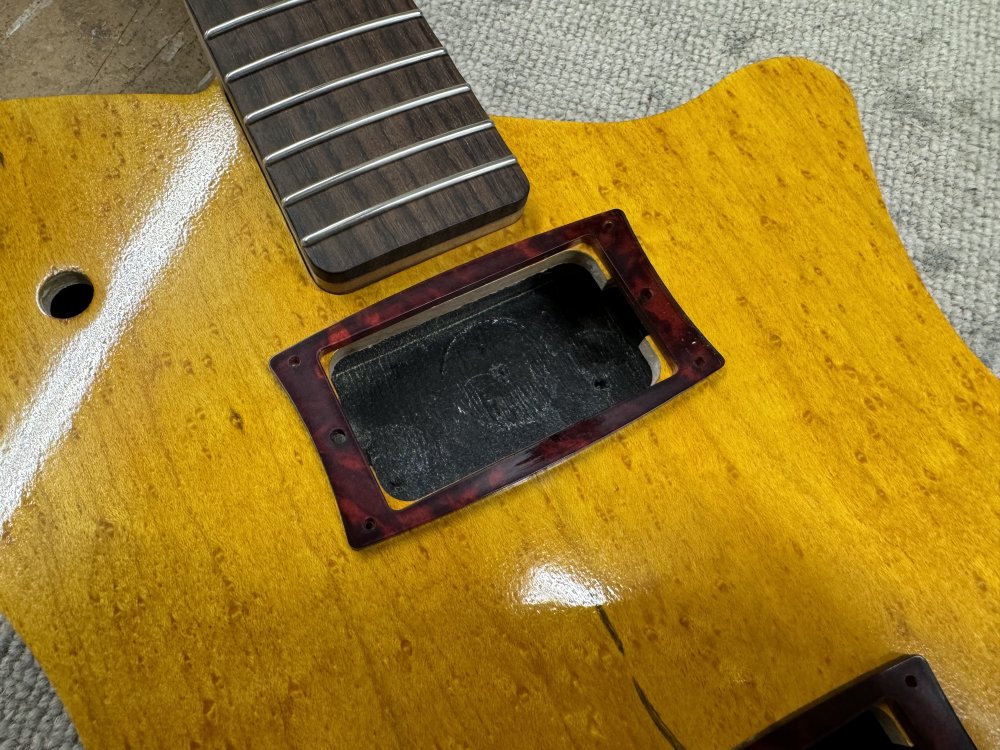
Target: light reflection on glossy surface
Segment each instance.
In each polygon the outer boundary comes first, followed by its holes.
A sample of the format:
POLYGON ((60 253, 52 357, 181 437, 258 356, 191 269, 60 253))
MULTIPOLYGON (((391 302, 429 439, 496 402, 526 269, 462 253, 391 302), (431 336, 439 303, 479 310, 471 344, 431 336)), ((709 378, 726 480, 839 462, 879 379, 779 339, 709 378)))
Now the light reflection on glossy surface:
POLYGON ((213 108, 198 129, 192 132, 187 151, 182 154, 162 192, 151 205, 141 223, 122 244, 102 306, 95 317, 52 357, 39 387, 0 444, 0 527, 10 519, 45 463, 71 427, 75 415, 113 350, 146 303, 148 296, 178 252, 184 247, 192 222, 213 194, 219 179, 236 155, 237 142, 221 108, 213 108))
POLYGON ((616 589, 579 570, 573 570, 554 563, 546 563, 532 568, 523 579, 518 597, 523 604, 531 606, 580 607, 590 607, 607 604, 619 598, 616 589))
MULTIPOLYGON (((594 126, 500 120, 497 124, 534 182, 521 225, 344 297, 325 295, 310 281, 250 151, 237 158, 135 317, 101 365, 65 437, 47 455, 0 546, 0 604, 47 671, 87 746, 406 747, 661 746, 657 714, 688 747, 728 747, 900 652, 925 652, 980 747, 999 747, 996 643, 1000 516, 993 512, 998 481, 1000 386, 951 331, 919 284, 880 200, 850 97, 841 82, 812 63, 790 60, 755 65, 682 110, 648 121, 594 126), (439 522, 360 554, 349 549, 318 451, 266 364, 275 352, 397 291, 499 246, 606 209, 615 197, 673 293, 731 362, 720 377, 548 472, 439 522), (602 617, 589 602, 615 596, 602 617)), ((20 278, 3 278, 5 374, 0 380, 3 425, 19 423, 55 355, 100 309, 66 325, 42 317, 31 298, 50 261, 81 261, 105 290, 125 239, 140 223, 206 108, 226 105, 218 88, 197 97, 0 102, 0 130, 13 112, 18 138, 4 138, 11 214, 0 221, 0 253, 20 278), (113 222, 79 260, 61 252, 80 224, 77 212, 113 222), (51 173, 74 147, 95 177, 72 165, 51 173), (22 293, 31 317, 4 303, 22 293), (148 157, 159 152, 167 163, 154 172, 148 157), (43 220, 53 248, 39 244, 43 220)))

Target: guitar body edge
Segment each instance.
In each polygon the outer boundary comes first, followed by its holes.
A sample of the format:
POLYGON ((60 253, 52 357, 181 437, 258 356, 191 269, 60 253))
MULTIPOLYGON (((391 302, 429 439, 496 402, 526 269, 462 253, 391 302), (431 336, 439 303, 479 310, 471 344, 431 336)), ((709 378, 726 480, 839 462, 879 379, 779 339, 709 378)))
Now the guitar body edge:
POLYGON ((0 102, 0 248, 6 271, 0 282, 0 515, 0 604, 48 674, 87 746, 533 746, 662 744, 665 731, 688 748, 726 747, 903 652, 924 654, 978 746, 1000 746, 1000 652, 1000 384, 957 337, 919 280, 884 208, 850 92, 829 69, 784 57, 743 68, 685 106, 646 120, 607 124, 496 120, 533 185, 522 221, 348 296, 330 296, 314 286, 217 86, 191 96, 104 96, 0 102), (706 382, 567 462, 469 508, 361 553, 349 548, 326 477, 309 437, 267 365, 271 356, 306 336, 422 279, 514 241, 611 208, 623 209, 662 280, 728 363, 706 382), (95 302, 78 318, 57 321, 41 314, 34 299, 41 279, 63 267, 83 270, 95 284, 95 302))

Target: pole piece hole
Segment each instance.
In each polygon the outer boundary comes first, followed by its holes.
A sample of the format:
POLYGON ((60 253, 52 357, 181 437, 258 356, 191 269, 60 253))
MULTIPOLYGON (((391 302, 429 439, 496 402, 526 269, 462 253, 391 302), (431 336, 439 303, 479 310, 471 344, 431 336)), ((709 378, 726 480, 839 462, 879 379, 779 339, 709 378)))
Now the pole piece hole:
POLYGON ((55 273, 46 278, 39 287, 37 295, 37 303, 44 314, 57 319, 68 319, 78 316, 88 308, 94 298, 94 285, 82 271, 72 270, 63 270, 55 273))

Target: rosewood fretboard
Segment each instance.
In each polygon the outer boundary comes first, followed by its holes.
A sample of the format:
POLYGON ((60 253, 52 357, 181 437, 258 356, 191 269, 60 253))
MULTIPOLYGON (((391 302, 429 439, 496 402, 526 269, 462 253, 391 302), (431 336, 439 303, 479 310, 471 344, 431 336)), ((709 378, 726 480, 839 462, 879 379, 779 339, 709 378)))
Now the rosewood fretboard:
POLYGON ((228 96, 315 280, 330 291, 344 292, 516 219, 528 195, 526 178, 469 87, 411 0, 286 0, 269 4, 256 0, 186 0, 228 96))

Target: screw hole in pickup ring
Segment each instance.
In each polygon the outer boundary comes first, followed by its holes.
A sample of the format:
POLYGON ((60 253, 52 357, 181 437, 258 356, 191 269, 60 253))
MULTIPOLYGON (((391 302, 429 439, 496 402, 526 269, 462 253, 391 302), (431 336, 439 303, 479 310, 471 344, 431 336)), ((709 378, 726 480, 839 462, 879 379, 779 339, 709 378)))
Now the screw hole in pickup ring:
POLYGON ((610 211, 561 227, 489 253, 388 298, 300 342, 271 360, 271 367, 296 406, 319 451, 352 548, 362 548, 414 528, 466 506, 557 463, 646 414, 721 368, 725 360, 688 318, 656 274, 622 212, 610 211), (436 306, 460 304, 464 297, 514 274, 518 274, 585 242, 608 273, 608 282, 616 285, 635 309, 656 297, 658 305, 642 310, 642 325, 663 356, 678 367, 673 373, 630 398, 613 404, 593 417, 575 423, 415 501, 402 506, 383 491, 360 444, 335 436, 349 420, 324 368, 294 375, 287 365, 291 357, 320 362, 348 346, 358 349, 384 330, 403 325, 413 317, 439 314, 436 306), (606 223, 613 222, 613 232, 602 232, 606 223), (695 366, 695 357, 702 357, 702 366, 695 366), (376 523, 374 529, 366 527, 369 519, 376 523), (331 439, 339 449, 328 450, 331 439))

